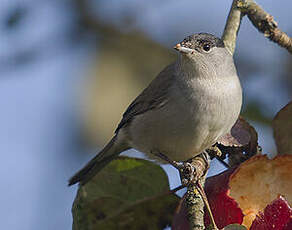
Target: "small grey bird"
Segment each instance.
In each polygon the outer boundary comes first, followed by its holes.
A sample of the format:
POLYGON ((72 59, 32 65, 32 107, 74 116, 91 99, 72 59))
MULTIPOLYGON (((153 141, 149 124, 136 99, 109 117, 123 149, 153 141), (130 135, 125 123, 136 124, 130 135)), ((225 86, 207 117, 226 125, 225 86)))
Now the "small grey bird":
POLYGON ((166 67, 128 107, 111 140, 89 163, 69 180, 69 186, 79 182, 83 185, 87 182, 107 164, 125 150, 133 148, 147 154, 149 157, 153 157, 152 151, 157 151, 175 161, 185 161, 194 157, 213 145, 219 137, 229 132, 239 116, 242 103, 242 91, 232 56, 225 46, 222 40, 210 34, 200 33, 189 36, 174 47, 179 53, 177 61, 166 67))

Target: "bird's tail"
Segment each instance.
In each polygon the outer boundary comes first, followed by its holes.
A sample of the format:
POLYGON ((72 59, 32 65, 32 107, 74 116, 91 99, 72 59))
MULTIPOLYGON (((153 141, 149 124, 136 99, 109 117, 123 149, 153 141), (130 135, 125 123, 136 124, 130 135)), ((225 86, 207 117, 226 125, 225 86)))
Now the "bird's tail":
POLYGON ((69 181, 68 185, 70 186, 78 182, 83 185, 85 184, 93 177, 104 167, 111 161, 119 155, 120 153, 129 148, 125 145, 120 143, 117 143, 116 139, 117 139, 115 135, 108 144, 91 160, 80 170, 73 176, 69 179, 69 181))

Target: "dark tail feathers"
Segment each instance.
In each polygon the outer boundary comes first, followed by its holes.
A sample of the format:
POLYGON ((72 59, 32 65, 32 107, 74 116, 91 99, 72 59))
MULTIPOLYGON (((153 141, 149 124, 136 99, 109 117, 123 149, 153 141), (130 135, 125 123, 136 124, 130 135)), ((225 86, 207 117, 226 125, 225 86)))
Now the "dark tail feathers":
POLYGON ((78 182, 83 185, 85 184, 93 177, 104 167, 111 161, 119 155, 120 153, 129 148, 117 143, 116 142, 116 136, 111 139, 111 140, 102 150, 79 171, 73 176, 70 179, 68 185, 70 186, 78 182))

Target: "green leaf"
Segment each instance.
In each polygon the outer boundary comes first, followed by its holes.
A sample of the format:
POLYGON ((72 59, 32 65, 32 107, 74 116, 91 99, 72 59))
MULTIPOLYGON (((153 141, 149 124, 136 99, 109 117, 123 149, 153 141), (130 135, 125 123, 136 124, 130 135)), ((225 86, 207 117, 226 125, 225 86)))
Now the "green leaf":
POLYGON ((73 218, 73 230, 107 229, 108 230, 117 229, 121 230, 126 229, 147 229, 160 230, 171 224, 172 217, 179 198, 175 194, 166 195, 165 192, 169 190, 168 179, 166 174, 160 166, 151 162, 146 160, 124 157, 120 157, 113 161, 84 186, 80 186, 72 208, 73 218))
POLYGON ((232 224, 230 225, 229 225, 225 227, 224 226, 224 230, 247 230, 247 228, 245 226, 237 224, 232 224))

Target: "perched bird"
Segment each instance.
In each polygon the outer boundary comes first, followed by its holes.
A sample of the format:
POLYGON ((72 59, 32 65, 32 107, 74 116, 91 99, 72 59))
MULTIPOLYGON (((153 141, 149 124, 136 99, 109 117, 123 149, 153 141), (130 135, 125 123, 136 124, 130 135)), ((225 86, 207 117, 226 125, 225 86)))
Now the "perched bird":
POLYGON ((150 157, 153 157, 152 151, 159 151, 173 161, 185 161, 196 156, 215 143, 218 138, 230 131, 240 113, 242 102, 242 89, 237 74, 232 55, 224 45, 223 41, 213 35, 205 33, 199 33, 187 37, 174 47, 179 53, 176 62, 167 66, 129 106, 123 115, 122 119, 117 128, 114 136, 109 142, 97 155, 69 180, 69 186, 76 183, 85 184, 106 165, 121 153, 129 148, 133 148, 146 154, 150 157))

